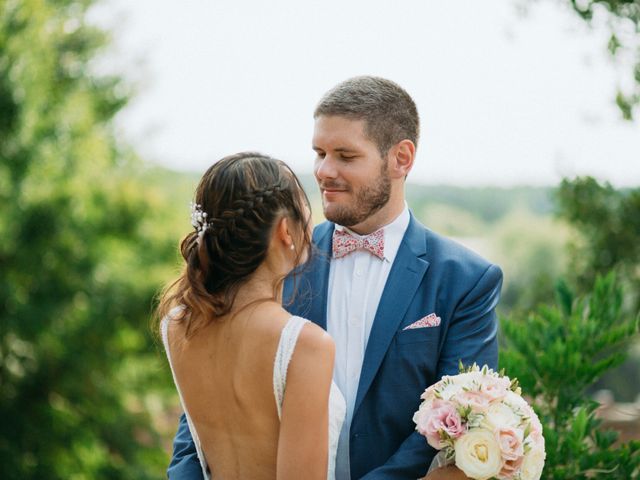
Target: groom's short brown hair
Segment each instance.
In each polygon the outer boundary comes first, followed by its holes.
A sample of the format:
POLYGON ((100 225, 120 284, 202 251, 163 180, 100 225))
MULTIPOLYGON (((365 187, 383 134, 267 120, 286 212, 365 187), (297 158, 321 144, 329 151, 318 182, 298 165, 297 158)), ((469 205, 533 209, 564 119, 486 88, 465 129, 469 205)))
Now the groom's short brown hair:
POLYGON ((326 93, 319 102, 314 112, 314 119, 323 116, 340 116, 352 119, 365 121, 365 133, 377 146, 382 156, 386 155, 390 148, 402 140, 409 139, 417 146, 419 135, 419 118, 415 102, 405 90, 394 82, 383 78, 371 76, 359 76, 347 80, 339 84, 326 93))

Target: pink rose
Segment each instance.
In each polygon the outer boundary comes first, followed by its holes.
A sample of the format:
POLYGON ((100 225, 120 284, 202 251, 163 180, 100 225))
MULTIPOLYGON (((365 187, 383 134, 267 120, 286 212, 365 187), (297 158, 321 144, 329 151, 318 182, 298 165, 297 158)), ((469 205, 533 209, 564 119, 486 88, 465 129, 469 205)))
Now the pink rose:
POLYGON ((496 432, 503 459, 508 460, 514 460, 524 455, 524 449, 519 430, 509 427, 500 427, 496 432))
POLYGON ((483 391, 462 391, 455 395, 455 400, 462 405, 465 406, 471 407, 474 412, 486 412, 490 404, 492 399, 490 395, 483 391))
POLYGON ((433 400, 424 400, 421 404, 418 410, 414 413, 413 420, 416 425, 416 430, 420 431, 420 426, 425 424, 431 411, 432 407, 433 400))
POLYGON ((521 467, 524 460, 524 455, 514 460, 506 460, 498 476, 499 480, 510 480, 516 477, 516 475, 520 470, 521 467))
POLYGON ((418 419, 417 429, 422 435, 426 436, 428 443, 436 449, 441 449, 447 446, 442 437, 443 433, 452 439, 456 439, 466 432, 466 427, 452 402, 436 399, 433 403, 431 409, 418 419))
POLYGON ((524 446, 519 431, 510 427, 500 427, 496 432, 496 436, 499 444, 502 458, 505 462, 499 476, 500 479, 512 479, 518 471, 524 458, 524 446))
POLYGON ((484 392, 490 399, 490 401, 501 400, 505 397, 510 390, 511 381, 506 377, 497 377, 489 375, 485 375, 480 381, 480 390, 484 392))

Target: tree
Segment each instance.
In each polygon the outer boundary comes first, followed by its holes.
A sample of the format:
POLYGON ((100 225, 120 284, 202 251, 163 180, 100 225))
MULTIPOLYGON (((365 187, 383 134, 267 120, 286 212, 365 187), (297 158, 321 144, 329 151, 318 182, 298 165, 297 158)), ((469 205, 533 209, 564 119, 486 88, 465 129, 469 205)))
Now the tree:
POLYGON ((151 299, 174 254, 174 247, 157 234, 154 198, 139 179, 140 166, 133 154, 115 140, 112 118, 127 102, 126 88, 118 77, 99 76, 91 72, 91 61, 107 42, 107 34, 85 23, 85 14, 93 0, 0 0, 0 239, 0 472, 1 479, 56 478, 159 478, 166 461, 148 414, 150 385, 167 385, 157 365, 158 357, 147 330, 151 299))
MULTIPOLYGON (((597 277, 605 274, 611 270, 615 270, 621 283, 625 284, 626 296, 624 305, 628 312, 638 311, 640 307, 640 218, 640 188, 623 190, 617 190, 607 183, 602 184, 590 177, 572 179, 564 179, 557 191, 556 196, 559 216, 573 227, 578 236, 569 247, 571 260, 569 271, 570 277, 581 292, 587 292, 597 277)), ((632 401, 637 398, 640 379, 640 351, 636 348, 625 362, 617 368, 608 372, 594 385, 594 389, 610 389, 618 400, 632 401)))
POLYGON ((553 307, 541 307, 526 318, 502 319, 502 332, 507 348, 500 351, 500 363, 510 376, 519 378, 524 393, 532 397, 533 404, 543 425, 547 458, 542 478, 550 480, 584 480, 595 478, 631 480, 640 478, 640 441, 616 444, 618 433, 603 430, 596 414, 598 404, 586 396, 586 390, 605 372, 624 361, 626 349, 637 335, 640 316, 628 317, 622 310, 623 292, 611 273, 607 277, 598 277, 592 291, 587 295, 576 298, 564 283, 559 283, 557 290, 557 305, 553 307))
POLYGON ((632 86, 625 90, 619 87, 616 97, 616 102, 624 118, 631 121, 635 111, 640 104, 640 40, 639 36, 640 28, 640 0, 569 0, 572 9, 583 19, 587 22, 591 22, 597 9, 603 10, 606 14, 607 20, 610 30, 610 35, 607 47, 609 51, 614 58, 624 50, 635 56, 636 60, 632 68, 632 86))
POLYGON ((621 280, 628 284, 630 302, 636 310, 640 307, 640 299, 637 294, 640 290, 640 205, 640 188, 624 190, 617 190, 607 183, 602 184, 590 177, 580 177, 572 180, 564 179, 560 185, 556 194, 559 216, 577 230, 579 236, 571 246, 571 271, 581 289, 585 291, 598 275, 603 275, 613 269, 617 270, 621 280))

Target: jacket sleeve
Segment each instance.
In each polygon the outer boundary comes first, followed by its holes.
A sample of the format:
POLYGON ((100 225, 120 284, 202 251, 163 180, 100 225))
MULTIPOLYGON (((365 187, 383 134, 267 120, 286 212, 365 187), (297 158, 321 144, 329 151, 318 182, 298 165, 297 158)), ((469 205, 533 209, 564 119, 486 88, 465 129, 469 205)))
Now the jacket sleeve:
POLYGON ((167 471, 167 477, 171 480, 204 480, 199 460, 197 456, 196 447, 189 430, 188 424, 186 420, 186 416, 182 414, 173 444, 173 455, 167 471))
POLYGON ((414 480, 425 476, 433 459, 436 455, 437 451, 427 443, 425 438, 417 432, 413 432, 401 445, 395 453, 388 459, 386 463, 370 472, 365 475, 361 480, 414 480))
MULTIPOLYGON (((502 273, 499 267, 491 264, 483 273, 472 289, 462 297, 455 309, 440 355, 437 372, 438 379, 445 375, 457 375, 460 360, 466 367, 474 362, 481 366, 485 364, 495 370, 498 362, 497 321, 495 309, 499 299, 502 282, 502 273)), ((401 445, 385 464, 366 474, 362 480, 388 480, 415 479, 425 475, 437 451, 427 444, 425 437, 414 431, 401 445)))
POLYGON ((475 362, 481 367, 486 364, 489 368, 497 370, 498 364, 497 319, 495 308, 498 302, 502 285, 502 271, 496 265, 490 265, 484 272, 473 288, 460 300, 454 312, 439 359, 437 374, 438 379, 445 375, 457 375, 460 361, 467 367, 475 362))

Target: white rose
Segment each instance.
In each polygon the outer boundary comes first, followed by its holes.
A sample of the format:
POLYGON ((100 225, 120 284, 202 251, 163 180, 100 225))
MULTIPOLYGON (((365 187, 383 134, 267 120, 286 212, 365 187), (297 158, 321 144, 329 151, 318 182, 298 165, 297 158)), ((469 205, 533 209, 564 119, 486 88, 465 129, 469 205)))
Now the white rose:
POLYGON ((459 468, 469 477, 476 480, 486 480, 498 475, 502 467, 502 461, 500 447, 493 432, 483 429, 478 429, 467 432, 455 442, 455 464, 459 468))
POLYGON ((491 405, 488 410, 485 419, 488 424, 493 427, 502 427, 500 426, 517 428, 521 422, 521 416, 516 413, 510 405, 500 402, 498 402, 491 405))
POLYGON ((441 389, 439 393, 444 400, 449 400, 455 395, 463 390, 463 386, 455 383, 449 383, 441 389))
POLYGON ((530 451, 526 453, 520 470, 521 480, 539 480, 543 470, 546 454, 543 447, 539 445, 535 445, 530 451))
POLYGON ((467 387, 471 387, 472 383, 478 384, 482 381, 483 376, 482 372, 478 371, 471 371, 473 372, 468 372, 460 374, 457 377, 456 383, 467 386, 467 387))
POLYGON ((509 391, 503 400, 504 402, 509 404, 516 408, 524 410, 528 407, 528 403, 521 396, 516 393, 509 391))

